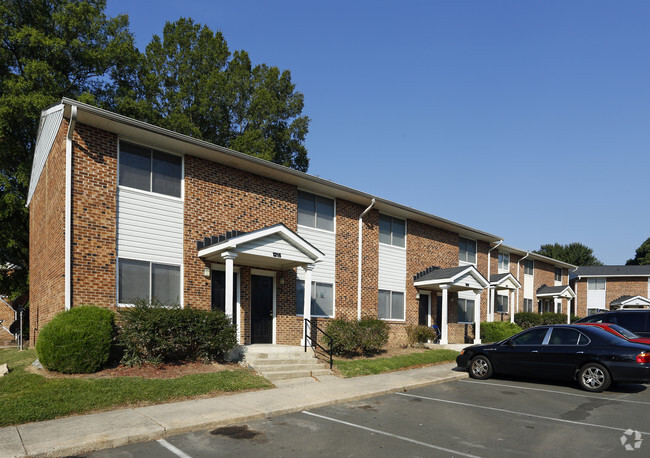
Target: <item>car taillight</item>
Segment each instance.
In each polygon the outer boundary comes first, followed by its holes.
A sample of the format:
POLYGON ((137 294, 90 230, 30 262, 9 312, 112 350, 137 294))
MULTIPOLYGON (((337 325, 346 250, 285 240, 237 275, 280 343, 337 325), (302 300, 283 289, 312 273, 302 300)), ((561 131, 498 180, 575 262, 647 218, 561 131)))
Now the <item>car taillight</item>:
POLYGON ((649 353, 643 352, 645 353, 641 353, 636 356, 636 362, 639 363, 650 363, 650 353, 649 353))

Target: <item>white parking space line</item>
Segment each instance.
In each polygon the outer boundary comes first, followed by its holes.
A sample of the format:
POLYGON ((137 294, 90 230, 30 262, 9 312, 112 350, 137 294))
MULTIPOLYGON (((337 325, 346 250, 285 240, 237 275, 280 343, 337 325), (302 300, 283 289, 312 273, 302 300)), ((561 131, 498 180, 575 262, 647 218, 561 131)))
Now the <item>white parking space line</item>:
POLYGON ((456 456, 461 456, 475 458, 479 458, 475 455, 472 455, 423 442, 386 432, 363 426, 321 415, 313 413, 304 410, 302 413, 319 418, 353 427, 374 433, 390 437, 415 444, 437 450, 449 453, 456 456))
POLYGON ((160 439, 156 441, 165 448, 180 458, 192 458, 192 457, 170 443, 163 439, 160 439))
MULTIPOLYGON (((504 409, 473 404, 428 397, 404 393, 394 393, 397 395, 416 398, 431 401, 451 404, 480 409, 495 411, 515 415, 524 416, 546 420, 583 426, 607 429, 622 432, 626 431, 630 428, 621 428, 595 424, 551 417, 533 414, 525 412, 521 412, 504 409)), ((650 435, 650 433, 638 431, 641 435, 650 435)))
MULTIPOLYGON (((564 395, 569 396, 589 398, 603 400, 622 402, 646 405, 650 405, 650 402, 630 400, 614 397, 609 397, 590 395, 564 392, 560 391, 513 385, 485 382, 466 380, 458 380, 462 383, 470 383, 503 387, 544 392, 564 395)), ((630 396, 628 394, 624 396, 630 396)))

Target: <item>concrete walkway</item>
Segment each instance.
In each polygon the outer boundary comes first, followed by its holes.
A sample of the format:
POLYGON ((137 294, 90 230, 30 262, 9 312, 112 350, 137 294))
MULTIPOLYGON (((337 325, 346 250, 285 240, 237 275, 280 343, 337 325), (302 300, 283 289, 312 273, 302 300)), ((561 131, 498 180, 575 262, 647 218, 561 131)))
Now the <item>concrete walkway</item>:
POLYGON ((266 390, 136 408, 131 408, 0 428, 0 457, 45 456, 62 456, 78 454, 94 450, 115 447, 131 443, 158 439, 185 432, 207 429, 349 401, 465 378, 467 373, 454 371, 455 363, 441 365, 389 373, 344 379, 329 375, 315 378, 276 382, 276 388, 266 390))

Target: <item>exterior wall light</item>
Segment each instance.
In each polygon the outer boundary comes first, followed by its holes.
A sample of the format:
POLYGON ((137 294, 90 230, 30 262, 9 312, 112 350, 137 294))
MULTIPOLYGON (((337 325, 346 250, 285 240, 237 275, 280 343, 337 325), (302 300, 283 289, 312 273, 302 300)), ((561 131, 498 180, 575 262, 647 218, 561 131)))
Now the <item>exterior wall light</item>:
POLYGON ((210 268, 206 266, 203 271, 203 276, 206 278, 210 278, 211 274, 211 270, 210 268))

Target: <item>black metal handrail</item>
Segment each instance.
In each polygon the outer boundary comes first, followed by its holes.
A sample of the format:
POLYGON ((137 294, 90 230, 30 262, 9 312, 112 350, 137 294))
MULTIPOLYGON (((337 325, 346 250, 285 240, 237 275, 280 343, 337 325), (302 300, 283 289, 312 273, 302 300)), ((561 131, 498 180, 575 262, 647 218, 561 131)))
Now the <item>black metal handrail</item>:
POLYGON ((329 364, 330 370, 332 370, 333 364, 333 338, 329 335, 321 328, 314 324, 313 325, 311 320, 304 318, 305 323, 304 350, 306 353, 307 349, 307 338, 310 342, 310 347, 314 348, 317 347, 321 349, 329 354, 329 364), (308 330, 311 330, 312 325, 318 331, 319 331, 325 336, 330 339, 329 349, 327 349, 321 345, 316 341, 309 336, 308 335, 308 330), (306 324, 309 323, 309 326, 306 324))

